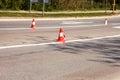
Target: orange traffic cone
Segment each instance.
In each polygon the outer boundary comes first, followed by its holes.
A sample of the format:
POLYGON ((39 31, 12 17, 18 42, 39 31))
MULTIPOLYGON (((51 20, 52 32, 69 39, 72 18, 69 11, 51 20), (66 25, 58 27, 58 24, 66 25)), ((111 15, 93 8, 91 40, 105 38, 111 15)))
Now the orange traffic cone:
POLYGON ((63 30, 64 29, 60 28, 58 37, 57 42, 60 42, 64 43, 65 41, 65 36, 63 32, 63 30))
POLYGON ((108 25, 108 20, 109 19, 105 18, 105 25, 108 25))
POLYGON ((36 28, 35 23, 35 19, 32 20, 31 28, 34 29, 36 28))

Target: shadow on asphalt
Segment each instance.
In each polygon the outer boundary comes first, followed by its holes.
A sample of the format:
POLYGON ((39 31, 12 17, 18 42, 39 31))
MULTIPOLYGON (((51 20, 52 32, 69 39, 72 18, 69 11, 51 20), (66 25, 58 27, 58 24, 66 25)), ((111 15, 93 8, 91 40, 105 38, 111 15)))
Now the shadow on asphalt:
POLYGON ((69 43, 57 45, 51 45, 54 50, 67 53, 69 54, 73 54, 80 55, 86 53, 84 52, 88 52, 88 53, 88 55, 92 53, 93 54, 98 54, 95 59, 88 59, 88 61, 90 61, 104 63, 111 65, 111 66, 120 67, 120 38, 115 38, 111 39, 108 39, 96 40, 89 42, 81 42, 69 43), (88 51, 93 51, 91 52, 88 51))

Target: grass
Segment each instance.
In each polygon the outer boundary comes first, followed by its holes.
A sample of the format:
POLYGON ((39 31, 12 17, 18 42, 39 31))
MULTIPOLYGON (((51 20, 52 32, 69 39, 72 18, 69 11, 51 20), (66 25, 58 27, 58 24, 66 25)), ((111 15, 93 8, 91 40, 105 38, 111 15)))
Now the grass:
MULTIPOLYGON (((107 13, 107 14, 104 12, 100 12, 98 13, 78 13, 66 14, 68 13, 64 14, 45 14, 44 17, 86 17, 99 16, 103 16, 112 15, 112 13, 107 13)), ((13 13, 9 12, 0 12, 0 17, 43 17, 42 14, 38 13, 30 13, 32 14, 28 13, 15 13, 11 12, 13 13)))
POLYGON ((72 14, 47 14, 44 16, 49 17, 88 17, 97 16, 101 16, 112 15, 112 13, 106 13, 108 14, 102 13, 76 13, 72 14))

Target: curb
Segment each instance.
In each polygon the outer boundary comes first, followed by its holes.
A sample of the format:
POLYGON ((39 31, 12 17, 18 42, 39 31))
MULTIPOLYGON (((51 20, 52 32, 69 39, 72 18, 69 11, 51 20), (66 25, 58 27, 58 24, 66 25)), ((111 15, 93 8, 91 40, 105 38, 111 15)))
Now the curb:
MULTIPOLYGON (((82 19, 97 19, 110 18, 120 17, 120 15, 115 15, 111 16, 103 16, 89 17, 63 17, 59 18, 58 17, 56 18, 55 18, 51 17, 53 18, 48 17, 44 18, 38 17, 39 18, 34 18, 36 20, 68 20, 73 19, 71 20, 82 19)), ((31 17, 0 17, 0 21, 31 21, 31 19, 34 19, 31 17)))

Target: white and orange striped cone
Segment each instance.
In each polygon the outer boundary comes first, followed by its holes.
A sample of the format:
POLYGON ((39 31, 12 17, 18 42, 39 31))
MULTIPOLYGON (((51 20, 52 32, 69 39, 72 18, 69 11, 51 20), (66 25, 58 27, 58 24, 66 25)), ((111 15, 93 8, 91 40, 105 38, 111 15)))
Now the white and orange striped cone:
POLYGON ((35 19, 32 20, 31 28, 34 29, 36 28, 35 23, 35 19))
POLYGON ((64 43, 65 41, 65 36, 63 32, 63 30, 64 29, 60 28, 58 37, 57 42, 60 42, 64 43))
POLYGON ((105 25, 108 25, 108 20, 109 19, 105 18, 105 25))

